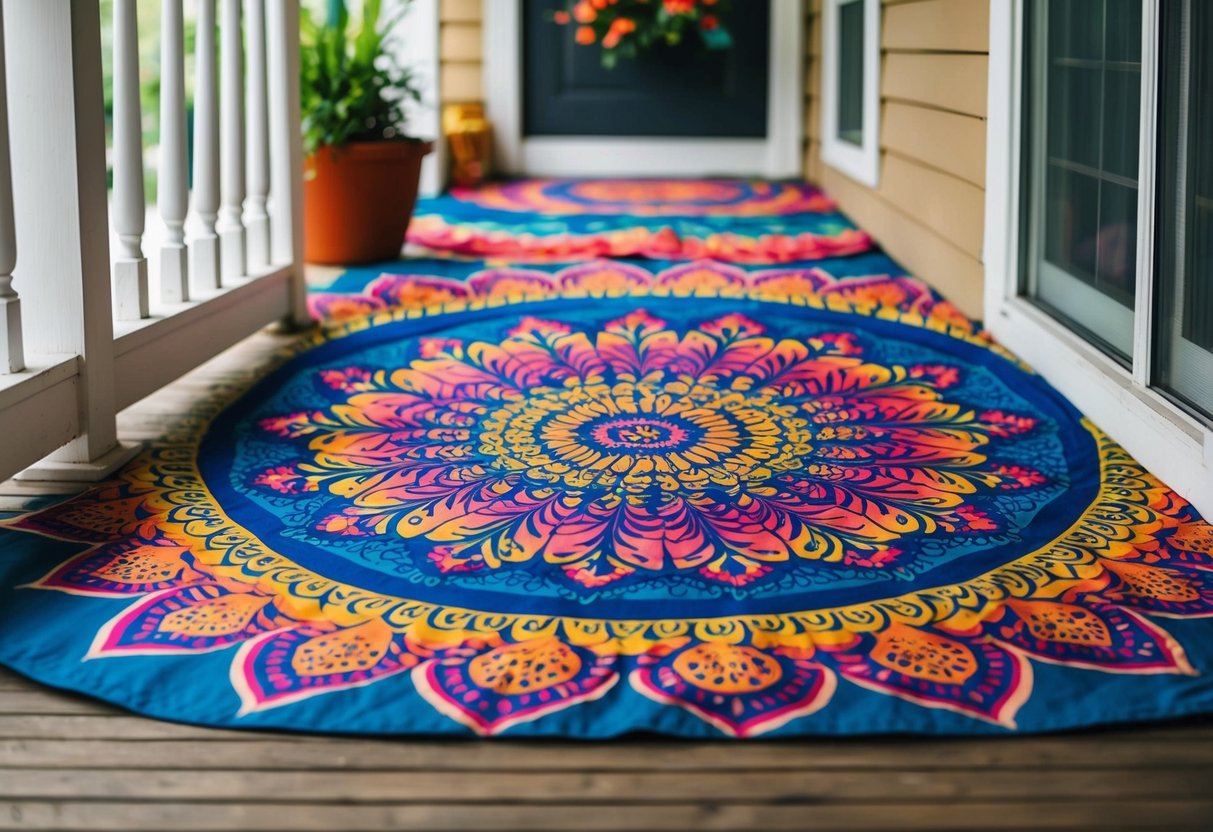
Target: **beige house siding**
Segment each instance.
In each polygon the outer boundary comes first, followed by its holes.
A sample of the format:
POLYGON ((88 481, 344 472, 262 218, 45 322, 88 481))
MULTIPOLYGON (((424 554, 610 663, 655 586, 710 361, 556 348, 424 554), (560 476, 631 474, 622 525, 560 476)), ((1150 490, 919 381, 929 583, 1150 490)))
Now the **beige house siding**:
POLYGON ((983 276, 981 261, 984 214, 984 186, 989 3, 984 0, 885 0, 882 39, 881 175, 878 188, 869 188, 822 164, 820 153, 820 81, 821 29, 820 0, 811 0, 808 24, 806 127, 806 174, 839 201, 843 211, 876 237, 889 254, 944 293, 970 315, 981 315, 983 276))
POLYGON ((481 101, 483 96, 482 83, 482 0, 440 0, 440 94, 442 103, 465 103, 481 101))
MULTIPOLYGON (((984 210, 985 130, 989 3, 985 0, 885 0, 883 38, 881 174, 879 187, 870 189, 823 165, 820 156, 821 0, 808 0, 805 67, 806 78, 805 175, 837 198, 843 210, 874 235, 896 260, 940 289, 970 315, 981 314, 982 284, 981 252, 984 210)), ((493 0, 441 0, 441 98, 444 103, 482 100, 482 3, 493 0)))

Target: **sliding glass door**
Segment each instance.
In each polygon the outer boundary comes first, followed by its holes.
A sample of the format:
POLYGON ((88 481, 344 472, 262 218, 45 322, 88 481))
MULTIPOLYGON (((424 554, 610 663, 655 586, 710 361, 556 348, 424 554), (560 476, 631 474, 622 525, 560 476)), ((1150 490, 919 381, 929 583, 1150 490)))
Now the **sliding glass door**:
POLYGON ((1158 201, 1158 292, 1155 330, 1157 337, 1155 372, 1159 386, 1191 407, 1213 416, 1213 53, 1213 4, 1206 0, 1179 0, 1164 4, 1161 30, 1160 121, 1158 201))
POLYGON ((1025 78, 1027 222, 1025 292, 1040 304, 1127 364, 1132 354, 1135 295, 1141 76, 1141 0, 1034 0, 1026 21, 1029 47, 1025 78))
POLYGON ((1020 294, 1129 370, 1133 379, 1172 400, 1207 424, 1213 424, 1213 0, 1025 0, 1020 267, 1020 294))

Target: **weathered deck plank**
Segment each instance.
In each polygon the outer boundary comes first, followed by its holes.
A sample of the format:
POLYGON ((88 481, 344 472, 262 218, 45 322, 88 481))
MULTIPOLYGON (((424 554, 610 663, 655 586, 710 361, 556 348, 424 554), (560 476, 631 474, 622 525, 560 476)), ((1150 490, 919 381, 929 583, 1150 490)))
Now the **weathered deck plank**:
POLYGON ((863 801, 876 802, 948 800, 959 802, 1018 799, 1185 800, 1201 794, 1213 778, 1213 768, 1121 768, 1113 778, 1106 770, 996 770, 948 769, 936 771, 853 769, 849 770, 627 771, 510 771, 478 772, 476 777, 453 777, 447 771, 283 771, 77 768, 4 771, 0 779, 0 800, 240 801, 253 799, 269 803, 365 802, 416 803, 556 803, 610 801, 632 804, 674 804, 692 801, 802 803, 863 801))
POLYGON ((609 803, 492 806, 444 804, 378 804, 362 806, 306 804, 287 807, 262 803, 128 803, 123 801, 50 803, 24 802, 11 804, 7 815, 0 814, 0 829, 121 830, 149 829, 202 831, 226 829, 319 831, 340 829, 348 832, 409 829, 478 830, 526 829, 531 830, 711 830, 734 829, 774 830, 930 830, 1087 829, 1207 829, 1213 814, 1213 803, 1202 801, 1107 801, 1096 804, 1052 801, 974 803, 943 813, 924 803, 774 805, 761 803, 705 803, 644 806, 609 803))

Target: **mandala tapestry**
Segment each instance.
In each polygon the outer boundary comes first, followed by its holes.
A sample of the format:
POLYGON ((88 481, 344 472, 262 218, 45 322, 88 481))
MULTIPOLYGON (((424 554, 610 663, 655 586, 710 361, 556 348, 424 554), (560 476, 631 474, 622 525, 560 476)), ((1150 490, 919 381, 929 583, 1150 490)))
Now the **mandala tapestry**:
POLYGON ((10 520, 0 534, 0 661, 47 683, 93 694, 151 715, 211 725, 380 734, 453 733, 603 737, 639 730, 702 738, 894 732, 970 734, 1042 731, 1213 710, 1213 529, 1044 382, 910 278, 835 280, 811 269, 745 271, 709 261, 659 270, 599 262, 552 271, 486 267, 467 280, 390 274, 358 294, 320 296, 318 310, 346 313, 244 389, 218 391, 181 430, 155 443, 116 479, 67 502, 10 520))

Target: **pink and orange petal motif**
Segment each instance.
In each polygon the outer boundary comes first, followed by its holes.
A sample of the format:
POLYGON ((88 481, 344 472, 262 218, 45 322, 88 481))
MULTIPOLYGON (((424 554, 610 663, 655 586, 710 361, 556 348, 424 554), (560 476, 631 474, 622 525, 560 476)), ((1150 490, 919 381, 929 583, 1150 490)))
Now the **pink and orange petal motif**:
POLYGON ((231 680, 242 701, 241 715, 300 701, 318 695, 367 685, 411 669, 421 659, 409 651, 404 638, 380 619, 369 619, 361 623, 345 627, 309 624, 273 631, 247 641, 242 645, 231 665, 231 680))
POLYGON ((1007 649, 997 644, 926 628, 921 629, 891 622, 880 632, 858 635, 851 643, 828 648, 830 661, 844 679, 866 688, 932 708, 940 708, 1009 728, 1015 728, 1015 715, 1033 691, 1031 664, 1018 651, 1007 649))
POLYGON ((1098 594, 1119 606, 1145 613, 1167 617, 1213 617, 1213 571, 1177 561, 1173 566, 1164 566, 1128 560, 1107 559, 1104 564, 1110 579, 1108 585, 1098 594))
POLYGON ((530 294, 544 295, 553 292, 556 287, 551 275, 542 271, 517 268, 499 268, 484 270, 471 276, 468 281, 471 290, 478 296, 489 298, 523 296, 530 294))
POLYGON ((1117 673, 1193 673, 1181 647, 1168 633, 1139 615, 1089 596, 1080 604, 1049 600, 1007 600, 1000 616, 985 625, 985 632, 999 642, 1048 662, 1117 673))
POLYGON ((322 321, 336 321, 371 314, 383 310, 387 306, 379 299, 367 294, 353 294, 330 292, 313 292, 308 295, 308 309, 312 318, 322 321))
POLYGON ((641 267, 609 260, 595 260, 563 269, 557 273, 556 279, 563 290, 569 292, 585 292, 591 294, 625 294, 629 291, 649 288, 653 282, 653 277, 649 272, 641 267))
POLYGON ((481 735, 498 734, 514 725, 535 720, 554 712, 601 698, 617 683, 619 676, 614 668, 619 659, 611 655, 598 655, 589 650, 568 644, 553 635, 499 644, 470 645, 446 651, 441 657, 424 662, 413 670, 412 677, 416 690, 437 710, 481 735))
POLYGON ((461 282, 440 276, 412 275, 404 275, 385 273, 370 283, 363 291, 388 307, 419 308, 434 306, 467 298, 470 294, 469 288, 461 282))
POLYGON ((67 593, 105 597, 122 597, 145 594, 199 582, 207 578, 190 566, 183 557, 189 550, 166 541, 138 541, 121 540, 86 551, 70 559, 30 586, 34 588, 59 590, 67 593))
POLYGON ((656 281, 658 286, 676 291, 689 293, 702 292, 714 295, 727 294, 731 291, 741 294, 747 286, 747 275, 744 269, 711 260, 703 260, 672 267, 661 272, 656 281))
POLYGON ((203 583, 171 588, 142 597, 107 623, 98 633, 87 658, 116 656, 200 653, 223 649, 246 641, 254 636, 292 626, 297 622, 277 612, 271 597, 251 592, 234 592, 216 583, 203 583))
POLYGON ((729 736, 741 738, 756 736, 818 711, 830 701, 836 686, 835 673, 818 663, 784 654, 777 650, 760 650, 752 646, 715 642, 698 642, 663 656, 643 656, 629 678, 633 688, 654 701, 686 710, 729 736))

